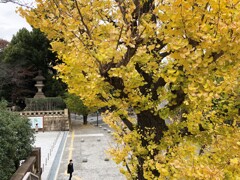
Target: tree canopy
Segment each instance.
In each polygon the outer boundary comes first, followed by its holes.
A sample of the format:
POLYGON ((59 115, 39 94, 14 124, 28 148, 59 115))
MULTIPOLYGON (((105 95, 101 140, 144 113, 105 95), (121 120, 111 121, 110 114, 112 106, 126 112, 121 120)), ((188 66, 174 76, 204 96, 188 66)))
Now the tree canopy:
POLYGON ((8 41, 0 38, 0 54, 4 49, 5 48, 6 48, 9 43, 8 41))
POLYGON ((84 105, 84 104, 80 97, 74 94, 66 93, 65 92, 65 96, 64 100, 67 106, 67 107, 70 111, 70 112, 78 114, 83 115, 84 124, 87 124, 87 118, 88 114, 97 110, 96 108, 91 107, 91 109, 84 105))
POLYGON ((17 103, 27 97, 33 97, 38 89, 34 86, 36 82, 32 79, 37 75, 39 70, 43 71, 43 75, 46 79, 45 83, 44 81, 45 86, 43 90, 46 96, 52 96, 52 97, 60 95, 65 91, 65 85, 61 81, 56 79, 56 70, 53 69, 53 66, 57 64, 56 54, 51 51, 50 41, 46 37, 39 29, 34 29, 34 27, 32 31, 29 31, 25 28, 18 30, 17 35, 14 35, 11 41, 6 48, 4 48, 1 62, 0 63, 4 65, 4 71, 9 73, 1 73, 3 78, 7 81, 2 81, 3 83, 2 87, 4 87, 2 95, 6 99, 14 103, 17 103))
POLYGON ((60 77, 68 84, 69 91, 81 97, 87 106, 109 107, 107 111, 103 114, 107 123, 115 130, 116 141, 120 144, 110 151, 117 163, 121 163, 127 167, 121 171, 130 179, 169 179, 173 178, 194 179, 219 179, 228 178, 233 179, 240 176, 240 143, 239 139, 240 133, 237 125, 239 121, 239 101, 240 47, 238 43, 240 39, 240 4, 238 0, 132 0, 102 0, 98 1, 80 0, 63 1, 55 0, 38 0, 35 9, 19 10, 29 23, 45 32, 48 38, 52 40, 52 48, 64 62, 55 68, 61 73, 60 77), (135 116, 130 115, 129 110, 133 111, 135 116))
POLYGON ((9 180, 12 175, 17 169, 19 165, 20 161, 26 159, 31 152, 32 150, 32 146, 34 142, 34 138, 33 134, 34 132, 31 128, 31 126, 28 119, 12 112, 8 111, 6 108, 7 103, 2 101, 1 103, 0 101, 0 145, 1 143, 0 150, 0 179, 3 180, 9 180))
POLYGON ((6 48, 9 43, 9 42, 5 40, 0 38, 0 61, 1 63, 2 55, 4 53, 2 53, 5 48, 6 48))

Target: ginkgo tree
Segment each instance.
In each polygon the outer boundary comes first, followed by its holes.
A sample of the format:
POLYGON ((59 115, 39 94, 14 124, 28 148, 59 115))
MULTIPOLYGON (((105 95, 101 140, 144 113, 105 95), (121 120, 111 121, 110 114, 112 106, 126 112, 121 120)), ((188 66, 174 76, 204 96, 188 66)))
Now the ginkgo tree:
POLYGON ((103 115, 105 120, 115 131, 114 135, 118 146, 112 148, 109 152, 113 155, 113 159, 125 167, 120 170, 130 179, 233 179, 240 176, 240 158, 239 103, 240 45, 240 1, 236 0, 74 0, 36 0, 36 8, 20 10, 20 12, 34 28, 40 28, 52 41, 52 48, 64 62, 56 67, 62 79, 68 84, 69 92, 80 96, 86 106, 109 107, 103 115))

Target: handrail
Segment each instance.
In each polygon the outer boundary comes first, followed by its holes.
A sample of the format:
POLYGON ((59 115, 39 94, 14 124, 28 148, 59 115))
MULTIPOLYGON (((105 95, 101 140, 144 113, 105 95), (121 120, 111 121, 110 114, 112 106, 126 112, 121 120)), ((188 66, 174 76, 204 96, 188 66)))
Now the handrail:
POLYGON ((30 172, 27 172, 23 178, 22 180, 39 180, 39 177, 34 174, 30 172))

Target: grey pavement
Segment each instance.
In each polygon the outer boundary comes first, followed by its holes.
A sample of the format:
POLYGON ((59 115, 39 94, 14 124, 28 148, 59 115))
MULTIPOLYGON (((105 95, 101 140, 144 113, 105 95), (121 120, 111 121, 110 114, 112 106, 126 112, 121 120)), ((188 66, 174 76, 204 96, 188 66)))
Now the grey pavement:
MULTIPOLYGON (((123 180, 127 179, 119 172, 119 166, 116 165, 106 153, 106 151, 113 143, 111 135, 107 130, 108 130, 106 125, 101 127, 90 124, 84 126, 78 116, 76 119, 72 118, 72 125, 73 129, 68 135, 65 144, 63 152, 61 156, 59 166, 56 171, 57 171, 57 176, 55 176, 55 180, 67 180, 69 176, 66 171, 69 160, 72 159, 74 166, 73 180, 123 180)), ((96 117, 89 117, 88 120, 92 123, 96 124, 96 117)), ((99 117, 99 123, 102 123, 101 119, 99 117)))
POLYGON ((74 167, 73 180, 123 180, 127 179, 118 171, 120 166, 116 165, 106 153, 106 150, 113 145, 113 143, 109 127, 103 122, 100 116, 98 117, 93 115, 88 117, 89 125, 82 125, 82 116, 72 116, 72 131, 64 131, 38 132, 35 136, 36 140, 34 146, 41 147, 41 166, 43 170, 42 176, 42 180, 67 180, 69 176, 66 171, 69 159, 73 159, 74 167), (98 122, 99 126, 95 126, 98 122))
POLYGON ((43 132, 39 131, 39 132, 35 134, 35 142, 34 146, 39 147, 41 147, 41 166, 43 171, 42 174, 42 180, 47 180, 52 167, 52 165, 56 157, 58 150, 59 152, 59 147, 64 136, 64 134, 69 133, 67 132, 59 131, 43 132))

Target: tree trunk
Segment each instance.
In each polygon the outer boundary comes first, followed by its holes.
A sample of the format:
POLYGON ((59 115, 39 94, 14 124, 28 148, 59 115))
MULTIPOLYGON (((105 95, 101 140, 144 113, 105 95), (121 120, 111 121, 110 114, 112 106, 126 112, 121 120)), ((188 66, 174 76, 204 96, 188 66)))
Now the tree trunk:
POLYGON ((83 115, 83 124, 86 125, 87 123, 87 119, 88 115, 83 115))
MULTIPOLYGON (((156 135, 153 140, 156 144, 159 144, 162 137, 163 137, 165 131, 169 130, 165 122, 162 118, 157 115, 154 115, 151 110, 146 110, 148 111, 144 111, 140 112, 137 116, 138 124, 138 130, 139 132, 142 136, 141 142, 143 147, 147 147, 149 144, 148 140, 144 139, 149 133, 152 134, 154 133, 156 135)), ((141 180, 145 180, 144 175, 144 171, 143 166, 144 162, 144 158, 140 157, 138 157, 138 164, 139 162, 138 169, 138 179, 141 180)), ((158 151, 155 151, 153 155, 149 154, 150 158, 154 159, 154 156, 158 154, 158 151)), ((157 171, 153 171, 152 173, 156 176, 160 176, 159 172, 157 171)))
MULTIPOLYGON (((164 120, 158 115, 154 115, 151 111, 152 110, 146 110, 148 111, 143 111, 138 114, 137 117, 138 123, 138 127, 144 138, 148 132, 151 131, 151 133, 155 133, 156 135, 154 139, 154 140, 157 144, 161 139, 163 136, 164 131, 168 130, 168 128, 164 120), (149 130, 145 128, 155 128, 150 130, 149 130)), ((143 140, 142 143, 142 144, 144 147, 149 144, 148 143, 148 142, 143 140)))

